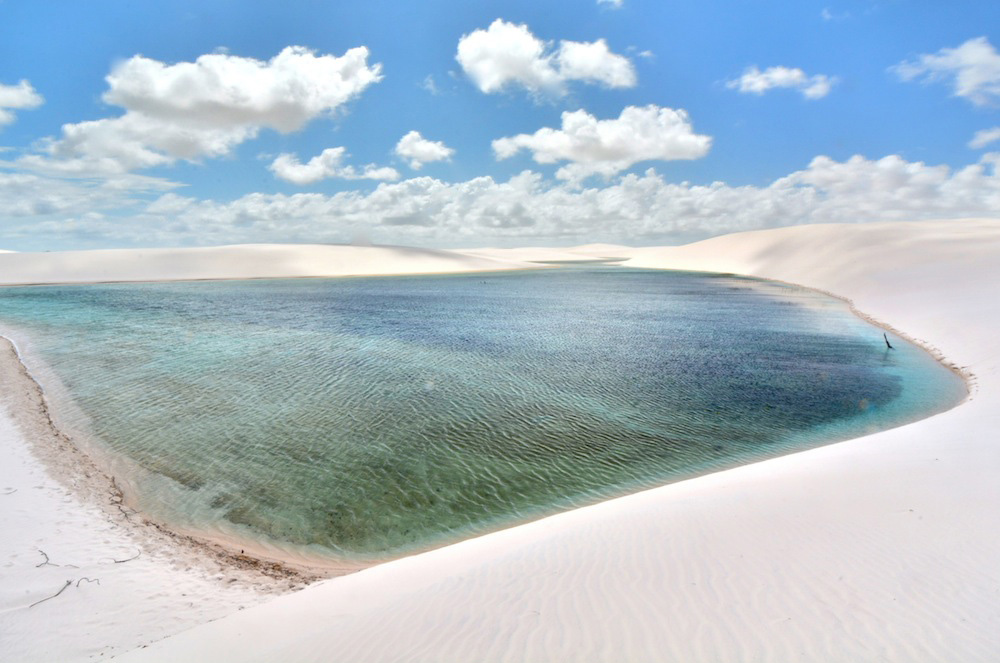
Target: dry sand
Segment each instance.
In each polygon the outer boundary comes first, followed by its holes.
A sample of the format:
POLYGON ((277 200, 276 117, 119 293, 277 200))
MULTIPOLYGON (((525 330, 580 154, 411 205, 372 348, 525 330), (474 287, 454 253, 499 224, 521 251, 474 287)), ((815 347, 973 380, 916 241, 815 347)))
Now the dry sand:
POLYGON ((507 248, 479 248, 455 250, 456 253, 494 260, 537 263, 580 262, 587 262, 597 260, 615 261, 629 257, 635 249, 619 245, 605 244, 589 244, 580 246, 563 248, 537 247, 507 248))
MULTIPOLYGON (((943 222, 808 226, 733 235, 677 248, 633 250, 634 266, 731 272, 795 282, 850 298, 859 310, 934 348, 972 377, 972 397, 953 410, 904 427, 659 488, 566 513, 320 583, 235 613, 239 596, 197 594, 198 609, 232 614, 124 655, 128 661, 794 661, 996 661, 1000 656, 1000 357, 995 335, 1000 326, 1000 221, 964 220, 943 222)), ((0 639, 11 619, 22 625, 21 639, 64 641, 58 619, 77 620, 122 649, 164 633, 118 637, 138 628, 94 598, 105 592, 112 604, 136 586, 70 586, 63 595, 30 608, 25 605, 55 592, 76 570, 33 583, 38 572, 53 573, 36 550, 86 525, 80 504, 51 486, 9 423, 0 428, 0 438, 34 474, 0 479, 0 511, 4 534, 0 639), (35 499, 34 481, 56 502, 43 508, 31 537, 7 541, 9 500, 25 491, 35 499), (12 582, 25 584, 27 594, 16 603, 12 582)), ((10 660, 81 660, 100 651, 62 644, 58 658, 1 639, 0 652, 24 653, 10 660)), ((150 599, 136 602, 167 621, 179 619, 177 604, 150 599)), ((158 569, 136 583, 169 595, 168 576, 158 569)), ((108 535, 92 556, 108 555, 116 540, 108 535)))
POLYGON ((0 256, 0 285, 59 283, 75 283, 306 277, 439 273, 506 270, 537 266, 506 260, 466 255, 457 252, 402 247, 330 245, 261 244, 200 248, 147 249, 125 249, 31 253, 6 253, 0 256))

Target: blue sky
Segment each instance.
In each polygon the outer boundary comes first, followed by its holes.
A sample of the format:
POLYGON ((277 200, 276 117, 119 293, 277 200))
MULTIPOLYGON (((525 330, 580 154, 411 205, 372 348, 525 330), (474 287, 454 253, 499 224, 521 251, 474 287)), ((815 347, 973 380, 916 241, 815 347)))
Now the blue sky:
POLYGON ((560 245, 605 241, 642 245, 682 242, 727 232, 794 224, 1000 215, 1000 3, 891 0, 760 2, 567 1, 484 3, 454 2, 50 2, 0 1, 0 248, 23 250, 273 242, 343 242, 365 237, 377 243, 431 246, 560 245))

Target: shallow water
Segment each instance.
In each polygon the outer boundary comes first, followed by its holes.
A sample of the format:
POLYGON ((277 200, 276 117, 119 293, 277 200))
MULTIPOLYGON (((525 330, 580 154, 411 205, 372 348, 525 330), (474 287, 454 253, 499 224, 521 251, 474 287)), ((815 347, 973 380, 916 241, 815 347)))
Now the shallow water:
POLYGON ((956 404, 966 393, 960 380, 919 349, 895 337, 889 352, 878 329, 853 316, 842 302, 801 288, 734 277, 590 266, 507 274, 0 288, 0 320, 30 338, 29 358, 66 426, 115 457, 145 512, 178 526, 349 559, 377 559, 438 544, 600 498, 898 425, 956 404))

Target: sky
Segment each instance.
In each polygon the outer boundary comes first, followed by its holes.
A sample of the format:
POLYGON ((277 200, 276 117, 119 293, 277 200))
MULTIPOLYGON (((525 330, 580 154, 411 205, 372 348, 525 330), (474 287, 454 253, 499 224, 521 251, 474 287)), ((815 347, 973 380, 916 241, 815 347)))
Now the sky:
POLYGON ((726 233, 797 224, 1000 216, 1000 4, 994 0, 941 2, 933 0, 615 0, 332 2, 0 0, 0 249, 25 251, 275 242, 394 244, 431 247, 560 246, 597 242, 648 245, 677 244, 726 233))

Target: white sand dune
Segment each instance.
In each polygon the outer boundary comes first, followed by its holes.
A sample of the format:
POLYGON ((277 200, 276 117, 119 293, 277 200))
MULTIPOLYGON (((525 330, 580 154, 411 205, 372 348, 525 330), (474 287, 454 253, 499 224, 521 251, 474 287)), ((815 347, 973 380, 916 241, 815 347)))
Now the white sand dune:
POLYGON ((635 249, 625 246, 606 244, 590 244, 581 246, 562 248, 538 247, 503 248, 479 248, 455 250, 455 253, 495 260, 544 263, 555 262, 576 262, 589 261, 597 259, 623 258, 630 257, 635 249))
MULTIPOLYGON (((612 500, 316 584, 124 654, 126 661, 775 661, 995 661, 1000 659, 1000 354, 995 337, 1000 325, 1000 221, 963 221, 796 227, 728 236, 677 248, 633 250, 633 266, 732 272, 796 282, 851 298, 859 310, 916 338, 975 375, 972 397, 954 410, 897 429, 612 500)), ((82 623, 110 638, 128 627, 108 621, 118 617, 78 611, 82 623)), ((38 613, 37 637, 56 637, 47 613, 38 613)), ((1 608, 23 616, 27 610, 6 601, 1 608)), ((75 652, 78 660, 97 654, 96 650, 75 652)), ((46 609, 76 595, 42 603, 46 609)))
POLYGON ((859 309, 916 336, 975 373, 977 386, 971 400, 949 412, 897 429, 640 493, 324 582, 163 641, 124 657, 128 661, 225 660, 258 661, 1000 661, 1000 433, 1000 352, 994 336, 1000 327, 1000 221, 965 221, 798 227, 723 237, 685 247, 639 252, 631 264, 651 267, 720 270, 793 281, 851 297, 859 309))
POLYGON ((25 284, 268 278, 440 273, 518 269, 531 266, 500 258, 480 257, 447 251, 402 247, 326 245, 261 244, 197 248, 147 249, 125 249, 31 253, 12 253, 0 255, 0 285, 25 284))
POLYGON ((603 243, 592 243, 573 247, 566 250, 572 253, 602 258, 616 258, 629 257, 636 248, 623 245, 603 243))

